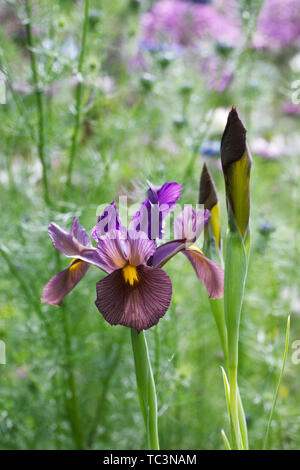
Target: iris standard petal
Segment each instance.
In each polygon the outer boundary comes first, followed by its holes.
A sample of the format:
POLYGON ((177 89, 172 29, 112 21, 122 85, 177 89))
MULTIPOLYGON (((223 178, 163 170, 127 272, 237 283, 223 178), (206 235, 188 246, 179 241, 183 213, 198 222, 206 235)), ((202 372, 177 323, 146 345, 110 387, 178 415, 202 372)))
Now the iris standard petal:
POLYGON ((142 264, 145 264, 148 259, 152 256, 156 248, 156 244, 155 240, 149 240, 146 234, 142 232, 128 231, 128 238, 130 249, 128 261, 129 261, 130 265, 134 266, 138 266, 142 264))
POLYGON ((63 254, 68 257, 76 257, 82 246, 67 230, 52 222, 48 228, 48 233, 52 241, 54 247, 63 254))
POLYGON ((199 280, 203 282, 210 298, 219 298, 223 297, 224 285, 224 271, 218 264, 207 258, 205 256, 202 252, 195 247, 195 249, 188 249, 183 251, 183 254, 188 258, 192 265, 194 269, 199 280))
POLYGON ((109 272, 124 267, 128 261, 130 250, 129 241, 120 236, 119 231, 113 230, 98 240, 98 246, 97 251, 99 258, 101 262, 109 267, 109 272))
POLYGON ((159 210, 159 204, 151 204, 149 198, 142 203, 138 211, 134 215, 131 222, 131 226, 132 230, 138 233, 142 232, 146 233, 149 239, 153 239, 157 238, 162 231, 162 215, 159 210))
POLYGON ((144 329, 148 329, 158 323, 159 319, 166 313, 170 303, 172 292, 172 285, 169 277, 162 269, 148 267, 143 265, 137 267, 138 281, 133 286, 124 281, 122 270, 116 270, 96 284, 97 294, 96 306, 107 322, 113 325, 119 324, 136 329, 139 332, 144 329))
POLYGON ((139 209, 133 217, 132 220, 132 228, 137 231, 140 230, 148 234, 148 238, 162 238, 163 218, 173 209, 176 202, 179 198, 181 193, 181 185, 175 182, 166 183, 160 188, 156 188, 148 181, 149 188, 148 193, 148 197, 141 205, 139 209))
POLYGON ((184 209, 174 221, 174 234, 175 238, 180 239, 186 239, 186 241, 194 243, 199 237, 210 217, 210 211, 201 209, 195 210, 192 205, 185 205, 184 209))
POLYGON ((166 182, 161 188, 157 190, 157 194, 158 202, 161 207, 161 209, 163 217, 165 217, 173 208, 175 204, 179 198, 181 193, 181 189, 182 189, 181 185, 175 182, 171 182, 171 183, 166 182))
POLYGON ((159 246, 155 251, 152 257, 149 259, 147 264, 154 267, 161 267, 170 259, 174 256, 180 251, 184 250, 186 247, 186 241, 182 239, 178 240, 174 240, 159 246))
POLYGON ((71 236, 72 236, 82 245, 86 247, 91 247, 91 244, 89 234, 79 222, 77 217, 73 217, 73 222, 70 231, 71 236))
POLYGON ((119 216, 115 202, 111 202, 104 210, 99 216, 97 223, 92 230, 92 237, 97 241, 104 235, 112 230, 119 230, 121 225, 120 221, 119 216))
POLYGON ((78 283, 86 273, 90 265, 80 260, 76 259, 71 264, 68 268, 60 272, 53 277, 49 281, 44 288, 41 300, 42 303, 48 303, 57 306, 61 304, 64 298, 78 283))

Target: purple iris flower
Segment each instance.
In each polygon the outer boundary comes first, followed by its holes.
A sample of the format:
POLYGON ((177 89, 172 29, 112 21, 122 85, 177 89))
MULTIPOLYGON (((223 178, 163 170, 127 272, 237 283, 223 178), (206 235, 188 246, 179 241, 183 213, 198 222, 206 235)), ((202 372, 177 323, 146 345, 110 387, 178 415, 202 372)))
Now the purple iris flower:
MULTIPOLYGON (((41 301, 60 306, 63 299, 77 284, 82 278, 90 265, 94 265, 108 274, 96 284, 97 297, 96 306, 107 322, 113 325, 120 324, 140 331, 154 326, 166 312, 171 301, 172 287, 170 278, 161 268, 170 259, 181 250, 193 265, 199 279, 204 283, 210 296, 214 298, 223 296, 223 270, 215 263, 207 259, 199 249, 193 245, 199 236, 210 216, 209 211, 195 211, 188 205, 175 221, 174 229, 176 240, 157 246, 156 241, 149 237, 149 233, 142 230, 141 209, 134 215, 130 225, 135 225, 138 219, 139 229, 127 230, 121 223, 115 204, 111 203, 98 218, 98 222, 91 232, 97 243, 97 248, 92 247, 87 233, 75 217, 70 232, 53 223, 49 227, 49 234, 56 249, 73 260, 67 269, 55 275, 45 287, 41 301)), ((176 183, 166 183, 160 188, 156 188, 149 182, 148 198, 141 207, 155 207, 160 222, 172 210, 180 194, 181 186, 176 183)), ((157 230, 157 237, 161 234, 157 230)), ((159 222, 158 227, 162 227, 159 222)))

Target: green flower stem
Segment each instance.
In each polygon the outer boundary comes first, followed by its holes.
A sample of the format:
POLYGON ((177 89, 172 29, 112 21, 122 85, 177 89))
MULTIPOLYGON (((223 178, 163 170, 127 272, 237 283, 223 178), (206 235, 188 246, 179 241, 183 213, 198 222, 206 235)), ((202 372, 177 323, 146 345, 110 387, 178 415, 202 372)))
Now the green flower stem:
POLYGON ((85 0, 84 18, 81 45, 81 50, 77 69, 78 81, 76 88, 75 107, 75 120, 71 142, 69 157, 69 162, 67 172, 67 189, 69 189, 71 185, 72 181, 72 175, 74 160, 76 155, 78 138, 79 130, 82 114, 82 103, 83 87, 82 74, 85 55, 87 34, 88 30, 89 10, 89 0, 85 0))
POLYGON ((249 449, 248 436, 247 424, 244 409, 241 398, 240 394, 239 389, 239 387, 237 391, 238 395, 238 414, 240 430, 243 446, 244 449, 247 450, 249 449))
POLYGON ((149 446, 151 450, 159 450, 159 445, 157 419, 157 401, 155 385, 150 361, 148 348, 144 331, 139 332, 131 328, 131 336, 136 375, 137 387, 140 404, 146 428, 148 446, 149 446))
POLYGON ((32 76, 32 80, 35 91, 36 103, 37 107, 38 119, 38 154, 42 167, 42 178, 44 190, 44 196, 45 202, 48 206, 50 203, 49 190, 48 186, 47 167, 46 159, 45 154, 45 133, 44 112, 44 108, 43 91, 39 82, 38 70, 36 56, 33 48, 33 44, 31 20, 32 17, 30 0, 25 0, 26 16, 27 14, 26 31, 27 43, 29 51, 30 56, 32 76))
POLYGON ((229 373, 230 392, 229 401, 232 420, 233 425, 235 434, 235 438, 237 443, 237 447, 239 450, 243 449, 243 445, 240 428, 238 409, 238 397, 237 374, 237 367, 232 367, 234 368, 229 368, 228 375, 229 373))
POLYGON ((223 298, 219 299, 220 298, 216 299, 209 299, 210 304, 214 317, 217 327, 221 343, 225 361, 226 365, 228 365, 228 346, 227 331, 225 319, 223 302, 223 298))
MULTIPOLYGON (((224 309, 224 299, 209 299, 210 305, 214 316, 218 331, 223 351, 226 368, 229 369, 228 350, 228 336, 226 323, 224 309)), ((240 432, 244 450, 248 448, 248 438, 247 425, 245 415, 239 390, 237 385, 237 395, 238 417, 240 432)), ((208 257, 216 262, 223 267, 224 263, 222 253, 218 246, 216 244, 214 238, 210 235, 205 242, 205 251, 208 257)), ((229 416, 231 425, 231 429, 233 429, 233 424, 232 417, 230 413, 230 405, 228 402, 229 416)), ((232 447, 234 447, 235 436, 233 434, 232 439, 232 447)), ((247 243, 246 248, 246 252, 249 245, 247 243)))
MULTIPOLYGON (((244 448, 240 427, 238 405, 239 401, 238 396, 237 376, 238 366, 238 351, 239 331, 240 317, 245 285, 247 271, 248 257, 248 253, 243 240, 238 229, 234 230, 231 225, 231 230, 227 233, 226 244, 225 271, 224 288, 224 307, 228 338, 228 369, 230 389, 230 407, 238 450, 244 448)), ((242 419, 242 425, 245 433, 244 423, 242 419)), ((249 239, 246 246, 249 247, 249 239)), ((244 434, 244 441, 246 437, 244 434)))

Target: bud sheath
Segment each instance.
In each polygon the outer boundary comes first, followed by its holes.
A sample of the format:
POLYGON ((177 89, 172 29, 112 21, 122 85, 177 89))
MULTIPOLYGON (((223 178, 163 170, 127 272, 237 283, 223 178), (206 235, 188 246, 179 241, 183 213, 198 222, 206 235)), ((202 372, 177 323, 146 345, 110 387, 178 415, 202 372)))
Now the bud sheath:
POLYGON ((243 238, 245 238, 248 230, 250 211, 250 175, 252 159, 247 147, 246 138, 246 130, 241 121, 235 108, 233 107, 229 114, 226 126, 221 141, 221 157, 222 165, 225 181, 227 205, 230 227, 237 226, 243 238))

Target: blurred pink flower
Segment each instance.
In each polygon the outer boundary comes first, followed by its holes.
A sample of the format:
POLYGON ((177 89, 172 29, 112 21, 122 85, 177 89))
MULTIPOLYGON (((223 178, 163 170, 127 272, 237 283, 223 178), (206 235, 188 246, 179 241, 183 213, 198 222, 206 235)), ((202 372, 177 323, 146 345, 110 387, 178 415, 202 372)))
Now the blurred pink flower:
POLYGON ((288 115, 299 116, 300 114, 300 105, 295 103, 289 102, 287 102, 283 104, 282 109, 283 113, 288 115))
POLYGON ((300 7, 299 0, 265 0, 262 10, 259 16, 257 30, 254 36, 254 45, 259 48, 265 47, 272 49, 299 43, 300 37, 300 7))
POLYGON ((21 366, 19 367, 17 367, 16 371, 17 375, 21 378, 25 378, 27 376, 27 372, 25 368, 21 366))
POLYGON ((228 87, 230 83, 233 78, 233 71, 229 64, 224 64, 219 58, 215 56, 216 57, 210 57, 204 60, 202 65, 202 69, 204 73, 208 78, 208 87, 217 90, 220 94, 228 87))
POLYGON ((203 4, 197 4, 176 0, 163 0, 154 4, 151 12, 144 14, 142 18, 142 36, 144 41, 155 41, 169 43, 175 43, 184 46, 194 44, 197 39, 210 37, 217 41, 224 41, 234 43, 239 40, 240 30, 238 22, 234 17, 230 17, 218 11, 213 5, 203 4))
POLYGON ((285 147, 284 144, 284 139, 280 136, 275 136, 271 141, 267 141, 267 140, 261 137, 253 140, 251 147, 253 153, 258 155, 263 158, 268 159, 277 159, 283 156, 285 147))

